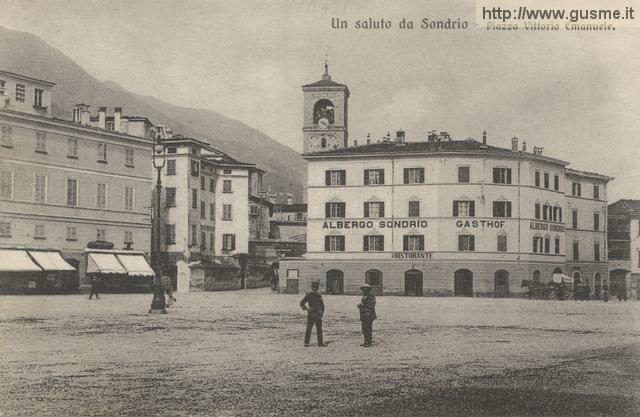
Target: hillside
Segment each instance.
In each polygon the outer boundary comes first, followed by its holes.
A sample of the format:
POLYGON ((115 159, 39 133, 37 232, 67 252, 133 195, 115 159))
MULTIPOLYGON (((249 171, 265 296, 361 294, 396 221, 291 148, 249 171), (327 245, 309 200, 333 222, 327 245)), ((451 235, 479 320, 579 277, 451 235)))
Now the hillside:
POLYGON ((10 30, 0 27, 0 48, 3 52, 0 67, 5 70, 55 82, 52 111, 55 117, 70 119, 72 106, 82 102, 91 104, 94 112, 98 106, 122 106, 125 114, 146 116, 154 123, 170 126, 175 133, 207 140, 211 145, 242 161, 254 163, 266 172, 265 185, 270 185, 272 191, 293 193, 298 202, 302 199, 302 185, 306 180, 305 162, 298 153, 261 132, 237 120, 231 119, 210 110, 180 107, 164 102, 153 97, 141 96, 129 92, 113 82, 101 82, 94 78, 61 52, 32 34, 10 30))

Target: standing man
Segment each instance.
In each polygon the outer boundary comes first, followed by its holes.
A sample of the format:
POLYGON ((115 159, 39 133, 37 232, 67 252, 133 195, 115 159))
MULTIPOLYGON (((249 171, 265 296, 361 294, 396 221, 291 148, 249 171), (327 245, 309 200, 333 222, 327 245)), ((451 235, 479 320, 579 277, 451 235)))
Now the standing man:
POLYGON ((605 281, 602 286, 603 298, 604 302, 608 302, 609 296, 609 287, 606 281, 605 281))
POLYGON ((98 278, 94 275, 92 275, 90 280, 91 290, 89 297, 90 301, 95 293, 96 299, 99 299, 98 289, 99 283, 98 278))
POLYGON ((361 287, 363 294, 361 302, 357 306, 360 312, 360 318, 362 331, 364 338, 364 343, 360 346, 369 347, 372 345, 372 327, 373 321, 377 318, 375 310, 376 301, 375 296, 371 294, 371 285, 366 284, 361 287))
POLYGON ((308 311, 307 319, 307 323, 304 344, 305 347, 309 347, 312 329, 315 324, 316 329, 318 344, 319 347, 324 347, 328 346, 323 343, 322 324, 322 319, 324 312, 324 308, 325 308, 322 297, 318 292, 319 282, 312 282, 311 287, 312 291, 309 293, 301 300, 300 305, 302 309, 308 311))

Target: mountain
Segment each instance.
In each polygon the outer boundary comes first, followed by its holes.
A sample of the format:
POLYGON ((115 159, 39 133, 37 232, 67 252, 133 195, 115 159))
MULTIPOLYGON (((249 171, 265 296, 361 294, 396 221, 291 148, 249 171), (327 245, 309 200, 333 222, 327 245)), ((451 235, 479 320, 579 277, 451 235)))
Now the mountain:
POLYGON ((56 118, 71 119, 72 106, 77 103, 91 103, 94 113, 99 106, 113 107, 118 106, 123 107, 124 114, 145 116, 155 123, 169 126, 174 133, 205 140, 213 146, 241 161, 253 163, 265 171, 264 184, 270 186, 272 191, 293 193, 296 201, 302 201, 303 184, 306 180, 305 162, 298 153, 261 132, 237 120, 231 119, 213 111, 203 109, 179 107, 149 96, 142 96, 131 93, 113 81, 102 82, 94 78, 69 58, 34 35, 0 27, 0 49, 2 53, 0 69, 54 82, 52 112, 56 118))

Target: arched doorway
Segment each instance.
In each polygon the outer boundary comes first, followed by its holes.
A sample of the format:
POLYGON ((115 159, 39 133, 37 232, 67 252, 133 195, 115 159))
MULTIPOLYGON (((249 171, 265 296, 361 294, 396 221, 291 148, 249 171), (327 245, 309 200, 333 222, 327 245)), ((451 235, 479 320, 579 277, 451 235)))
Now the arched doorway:
POLYGON ((465 269, 460 269, 455 271, 454 276, 454 296, 473 297, 473 274, 471 270, 465 269))
POLYGON ((326 294, 343 294, 344 290, 344 275, 342 271, 338 270, 329 270, 326 274, 326 294))
POLYGON ((601 274, 599 273, 595 273, 594 278, 594 296, 597 300, 601 298, 602 286, 602 281, 601 274))
POLYGON ((499 297, 508 297, 509 293, 509 275, 508 271, 504 270, 499 270, 494 273, 494 297, 498 298, 499 297))
POLYGON ((620 295, 620 298, 626 298, 626 276, 629 271, 622 269, 617 269, 610 272, 609 292, 612 297, 620 295))
POLYGON ((383 275, 381 271, 374 269, 372 269, 365 272, 365 283, 373 287, 372 293, 376 295, 382 295, 383 291, 383 275))
POLYGON ((418 270, 413 269, 405 272, 405 295, 410 296, 423 296, 423 273, 418 270))

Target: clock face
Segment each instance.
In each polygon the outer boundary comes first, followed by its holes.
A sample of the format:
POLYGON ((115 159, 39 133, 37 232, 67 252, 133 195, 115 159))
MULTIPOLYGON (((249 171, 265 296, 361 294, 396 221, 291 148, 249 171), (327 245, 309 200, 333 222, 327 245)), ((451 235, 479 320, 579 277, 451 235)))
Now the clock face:
POLYGON ((322 118, 318 120, 318 127, 324 129, 328 128, 329 126, 329 120, 325 118, 322 118))

